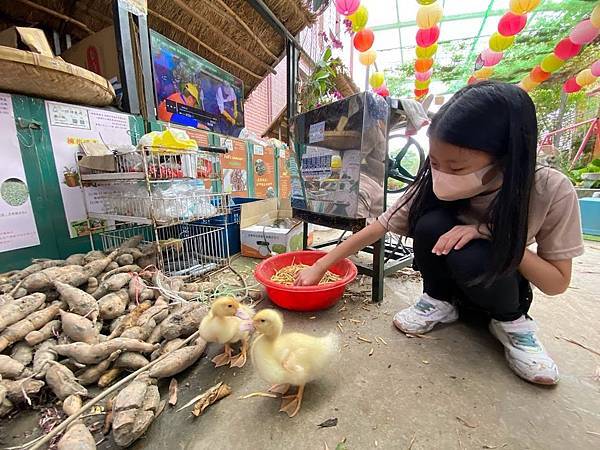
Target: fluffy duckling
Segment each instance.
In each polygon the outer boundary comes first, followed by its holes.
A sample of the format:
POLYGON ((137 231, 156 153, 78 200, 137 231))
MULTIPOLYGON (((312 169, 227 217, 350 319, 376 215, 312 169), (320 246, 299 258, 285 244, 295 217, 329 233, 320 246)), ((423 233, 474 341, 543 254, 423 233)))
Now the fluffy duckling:
POLYGON ((214 301, 209 312, 202 320, 199 329, 200 335, 206 342, 213 342, 224 344, 224 352, 214 357, 212 360, 216 367, 230 364, 231 367, 243 367, 246 362, 253 310, 245 305, 240 304, 237 300, 232 297, 220 297, 214 301), (233 351, 231 345, 240 341, 242 342, 241 350, 238 355, 232 356, 233 351))
POLYGON ((295 416, 300 409, 305 386, 309 382, 319 378, 336 357, 339 352, 337 336, 330 334, 324 337, 315 337, 300 333, 292 333, 282 334, 283 326, 283 318, 280 313, 272 309, 264 309, 257 313, 253 319, 254 330, 258 333, 251 347, 251 356, 253 363, 261 378, 270 383, 275 384, 268 391, 283 394, 280 412, 285 412, 291 417, 295 416), (298 386, 297 394, 291 395, 285 395, 291 386, 298 386))

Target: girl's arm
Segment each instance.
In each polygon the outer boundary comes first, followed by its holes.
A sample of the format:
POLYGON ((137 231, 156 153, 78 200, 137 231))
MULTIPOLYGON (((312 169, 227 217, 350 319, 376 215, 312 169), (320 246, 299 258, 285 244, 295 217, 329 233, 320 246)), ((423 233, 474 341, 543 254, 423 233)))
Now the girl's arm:
POLYGON ((295 285, 305 286, 312 285, 317 285, 330 266, 343 259, 357 252, 368 245, 375 242, 385 235, 387 230, 377 220, 375 222, 366 227, 359 232, 353 235, 322 258, 317 261, 314 265, 300 272, 296 280, 295 285))
POLYGON ((568 288, 571 279, 572 263, 572 259, 549 261, 545 260, 532 251, 526 249, 522 260, 519 266, 519 270, 523 276, 537 287, 544 293, 548 295, 557 295, 562 293, 568 288))

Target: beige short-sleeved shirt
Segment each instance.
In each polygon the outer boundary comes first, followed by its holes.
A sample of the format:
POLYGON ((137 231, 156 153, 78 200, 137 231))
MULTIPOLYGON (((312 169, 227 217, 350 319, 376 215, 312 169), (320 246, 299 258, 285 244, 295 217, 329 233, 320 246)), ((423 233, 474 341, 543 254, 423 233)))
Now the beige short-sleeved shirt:
MULTIPOLYGON (((542 167, 536 170, 534 183, 531 194, 529 212, 528 237, 527 246, 537 242, 537 254, 547 260, 560 260, 569 259, 582 255, 584 250, 581 227, 578 198, 573 186, 566 176, 552 168, 542 167)), ((408 217, 410 204, 397 208, 403 200, 402 198, 377 219, 389 231, 406 236, 408 235, 408 217)), ((470 208, 458 217, 465 224, 481 225, 486 211, 497 193, 488 194, 475 197, 470 200, 470 208)))

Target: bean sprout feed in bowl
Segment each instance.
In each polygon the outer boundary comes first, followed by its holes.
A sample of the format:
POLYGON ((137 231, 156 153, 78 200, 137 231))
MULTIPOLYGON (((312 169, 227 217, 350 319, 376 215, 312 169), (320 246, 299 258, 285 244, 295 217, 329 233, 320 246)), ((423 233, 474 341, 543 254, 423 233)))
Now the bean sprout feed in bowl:
POLYGON ((294 251, 273 256, 260 263, 255 270, 255 279, 265 287, 266 293, 273 303, 285 309, 297 311, 313 311, 326 309, 335 305, 342 296, 347 285, 357 277, 357 268, 350 260, 344 259, 331 266, 328 272, 318 285, 308 286, 295 286, 293 283, 301 270, 314 264, 327 253, 320 251, 294 251))
POLYGON ((11 206, 15 207, 23 205, 27 201, 29 194, 27 186, 22 180, 15 178, 10 178, 5 180, 0 187, 0 195, 5 202, 11 206))
MULTIPOLYGON (((275 282, 279 284, 288 285, 293 285, 299 274, 303 269, 310 267, 309 265, 303 264, 294 264, 287 266, 280 269, 271 277, 271 281, 275 282)), ((333 273, 329 271, 327 271, 320 281, 319 285, 336 282, 340 280, 341 276, 333 273)))

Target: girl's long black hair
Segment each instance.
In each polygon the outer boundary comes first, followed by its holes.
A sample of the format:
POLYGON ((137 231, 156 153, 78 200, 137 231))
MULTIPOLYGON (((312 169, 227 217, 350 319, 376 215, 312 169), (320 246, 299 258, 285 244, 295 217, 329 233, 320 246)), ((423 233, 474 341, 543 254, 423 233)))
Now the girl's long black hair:
MULTIPOLYGON (((495 279, 515 270, 522 259, 526 246, 529 204, 536 163, 537 125, 535 106, 526 92, 514 85, 501 82, 482 81, 459 90, 435 115, 428 130, 429 137, 463 148, 478 150, 491 154, 503 173, 503 184, 488 210, 486 220, 491 232, 492 260, 488 262, 488 270, 476 283, 490 284, 495 279)), ((410 235, 414 236, 415 227, 420 218, 429 211, 439 208, 450 208, 457 211, 468 206, 468 201, 443 202, 434 195, 429 158, 424 166, 406 195, 405 203, 410 202, 409 227, 410 235)))

